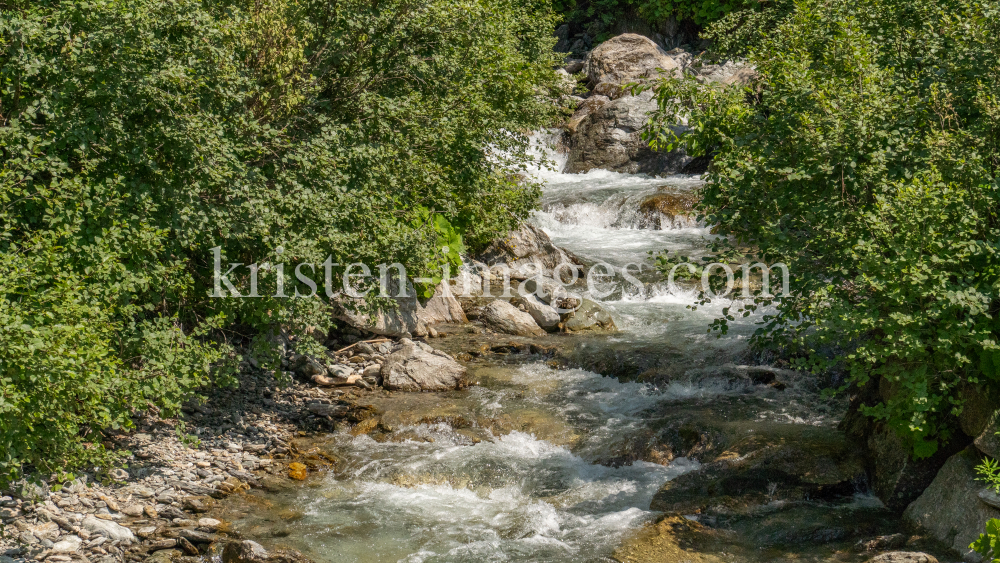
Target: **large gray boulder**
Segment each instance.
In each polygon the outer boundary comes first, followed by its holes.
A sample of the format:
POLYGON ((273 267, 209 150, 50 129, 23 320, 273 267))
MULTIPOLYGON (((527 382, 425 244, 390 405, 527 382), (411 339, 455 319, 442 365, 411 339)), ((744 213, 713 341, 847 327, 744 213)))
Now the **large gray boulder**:
POLYGON ((628 95, 603 103, 584 105, 570 120, 574 125, 568 141, 569 151, 564 171, 568 173, 583 173, 596 168, 625 173, 669 174, 681 171, 694 160, 681 150, 654 152, 642 138, 641 133, 651 115, 658 108, 652 90, 648 90, 637 96, 628 95))
POLYGON ((923 530, 934 539, 947 545, 970 561, 978 561, 979 557, 969 549, 969 545, 976 540, 983 531, 987 520, 1000 517, 1000 510, 982 501, 979 496, 984 487, 977 479, 975 468, 981 458, 975 448, 970 447, 948 459, 931 484, 918 499, 909 505, 903 515, 906 521, 923 530))
POLYGON ((458 388, 467 370, 445 353, 403 338, 399 342, 399 347, 387 357, 381 369, 384 386, 390 390, 413 391, 444 391, 458 388))
POLYGON ((677 63, 650 39, 636 34, 626 33, 603 42, 589 54, 586 67, 590 87, 595 93, 614 98, 621 96, 621 87, 629 83, 641 82, 665 76, 681 77, 681 70, 677 63))
POLYGON ((541 301, 534 295, 529 293, 521 297, 512 300, 512 304, 516 304, 524 309, 532 318, 539 327, 549 332, 558 330, 561 318, 559 312, 551 306, 541 301))
POLYGON ((546 233, 534 225, 524 223, 517 229, 494 241, 475 258, 489 266, 505 263, 511 271, 511 279, 525 279, 543 271, 550 273, 561 264, 567 264, 562 269, 564 274, 569 275, 571 267, 579 267, 581 263, 579 259, 570 253, 554 245, 546 233))
POLYGON ((545 334, 529 313, 519 310, 508 302, 501 299, 496 299, 481 309, 479 318, 487 327, 499 333, 522 336, 539 336, 545 334))
POLYGON ((394 270, 389 270, 390 278, 387 288, 388 295, 392 296, 398 308, 392 310, 386 309, 370 312, 366 311, 366 302, 364 298, 351 299, 343 295, 338 303, 339 307, 336 318, 360 329, 380 335, 396 337, 405 336, 426 336, 428 332, 426 324, 419 317, 421 307, 414 287, 408 279, 404 293, 399 291, 399 282, 394 270))
POLYGON ((427 326, 442 323, 467 323, 468 320, 459 302, 454 295, 448 283, 443 282, 438 285, 432 298, 421 306, 418 304, 417 318, 427 326))

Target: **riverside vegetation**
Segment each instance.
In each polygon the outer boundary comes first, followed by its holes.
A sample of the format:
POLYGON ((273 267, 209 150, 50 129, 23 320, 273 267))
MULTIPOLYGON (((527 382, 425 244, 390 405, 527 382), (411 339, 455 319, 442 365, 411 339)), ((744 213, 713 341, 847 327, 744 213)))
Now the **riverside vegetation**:
MULTIPOLYGON (((790 11, 763 18, 773 26, 750 43, 718 42, 724 48, 741 49, 760 76, 751 88, 707 88, 671 78, 656 88, 660 110, 645 135, 658 148, 684 147, 692 153, 714 156, 700 210, 736 245, 753 247, 764 260, 786 262, 793 273, 792 297, 783 299, 754 336, 755 346, 792 356, 797 367, 817 372, 838 370, 846 374, 845 387, 880 386, 880 402, 861 406, 863 413, 886 423, 911 446, 914 458, 926 458, 960 434, 958 420, 968 399, 979 396, 996 398, 1000 392, 1000 323, 1000 225, 997 174, 1000 161, 997 17, 1000 6, 994 2, 930 1, 817 2, 801 0, 790 11), (681 113, 692 126, 678 136, 670 127, 681 113)), ((994 519, 973 549, 996 558, 997 527, 994 519)), ((715 326, 724 333, 728 322, 772 301, 761 295, 754 304, 728 312, 715 326)), ((989 459, 979 470, 995 482, 995 467, 989 459)), ((727 24, 721 21, 710 33, 724 34, 727 24)))
MULTIPOLYGON (((341 262, 401 262, 413 276, 440 272, 440 265, 457 259, 462 243, 473 250, 518 224, 535 204, 538 186, 520 182, 514 175, 528 160, 526 132, 547 124, 554 113, 553 12, 546 3, 531 0, 346 2, 218 0, 60 1, 7 1, 0 3, 0 345, 0 482, 19 477, 25 468, 55 474, 111 461, 100 431, 131 426, 133 413, 155 407, 173 413, 204 384, 230 385, 238 359, 232 345, 254 337, 266 347, 269 334, 330 327, 329 303, 319 299, 210 299, 212 247, 222 246, 225 262, 341 262)), ((275 275, 262 273, 260 295, 274 293, 275 275)))
MULTIPOLYGON (((144 411, 176 412, 206 385, 231 385, 247 346, 274 365, 320 348, 313 337, 331 326, 329 301, 211 298, 211 247, 222 247, 227 262, 402 262, 413 275, 433 275, 518 225, 536 205, 539 186, 517 174, 531 162, 526 132, 548 125, 559 112, 552 30, 558 20, 547 3, 526 1, 345 3, 139 0, 132 2, 2 2, 0 82, 0 294, 0 483, 21 477, 27 469, 69 480, 69 471, 116 461, 103 438, 134 425, 144 411), (273 351, 275 341, 298 349, 273 351)), ((844 388, 879 387, 882 401, 861 409, 903 437, 914 458, 930 457, 960 433, 958 420, 971 394, 996 397, 1000 376, 997 189, 998 6, 991 2, 805 1, 769 5, 594 2, 586 6, 708 23, 720 56, 744 56, 757 75, 747 88, 668 80, 655 87, 659 108, 646 134, 653 147, 713 157, 700 209, 732 243, 719 257, 750 247, 765 262, 790 264, 792 297, 775 304, 764 295, 742 310, 726 309, 717 329, 766 305, 777 307, 752 339, 758 351, 778 353, 802 370, 843 375, 844 388), (691 125, 683 133, 670 127, 680 116, 691 125)), ((995 559, 998 531, 993 521, 973 549, 995 559)), ((262 295, 274 290, 275 275, 262 274, 262 295)), ((995 479, 995 466, 987 460, 981 472, 995 479)))
MULTIPOLYGON (((1000 383, 1000 323, 1000 226, 997 166, 1000 162, 997 15, 1000 5, 988 2, 815 2, 803 0, 760 43, 748 45, 747 58, 761 76, 750 88, 705 87, 671 78, 656 87, 660 110, 646 135, 652 144, 666 149, 680 144, 693 153, 714 155, 700 209, 733 244, 753 247, 765 263, 785 262, 792 272, 791 297, 783 299, 754 336, 756 345, 793 356, 796 367, 813 371, 842 370, 852 385, 889 385, 889 397, 865 413, 885 421, 909 442, 917 458, 931 455, 955 433, 955 418, 963 408, 962 388, 967 384, 995 397, 1000 383), (678 136, 667 126, 685 112, 692 126, 678 136)), ((715 327, 724 332, 727 321, 770 301, 765 298, 720 320, 715 327)))

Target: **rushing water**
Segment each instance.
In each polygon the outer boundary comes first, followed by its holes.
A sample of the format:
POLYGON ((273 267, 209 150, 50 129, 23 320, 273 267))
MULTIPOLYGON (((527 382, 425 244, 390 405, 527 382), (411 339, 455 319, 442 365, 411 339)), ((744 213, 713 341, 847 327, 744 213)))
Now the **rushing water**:
MULTIPOLYGON (((321 479, 268 498, 272 510, 248 513, 234 524, 247 535, 298 548, 319 562, 359 562, 606 561, 624 536, 656 517, 648 508, 653 495, 664 483, 699 466, 683 456, 664 464, 628 459, 627 463, 613 463, 639 438, 675 423, 677 415, 764 421, 828 428, 836 421, 837 405, 819 398, 807 384, 794 382, 786 392, 742 387, 718 375, 742 353, 753 319, 738 323, 726 338, 719 339, 705 330, 722 305, 692 309, 694 294, 653 290, 642 296, 625 295, 606 303, 621 331, 609 335, 548 337, 574 340, 580 349, 669 351, 670 361, 658 360, 657 369, 671 369, 675 377, 658 385, 623 381, 580 369, 556 369, 541 362, 506 365, 471 365, 471 373, 479 385, 447 394, 395 394, 383 404, 393 428, 392 438, 381 441, 344 432, 333 436, 324 447, 341 461, 335 470, 321 479)), ((710 230, 692 221, 673 222, 662 229, 645 228, 637 211, 642 201, 662 188, 681 192, 698 188, 697 176, 658 178, 597 171, 581 175, 541 172, 546 184, 541 210, 534 219, 557 243, 590 262, 606 262, 616 267, 647 262, 648 252, 668 249, 696 255, 705 249, 710 230)))

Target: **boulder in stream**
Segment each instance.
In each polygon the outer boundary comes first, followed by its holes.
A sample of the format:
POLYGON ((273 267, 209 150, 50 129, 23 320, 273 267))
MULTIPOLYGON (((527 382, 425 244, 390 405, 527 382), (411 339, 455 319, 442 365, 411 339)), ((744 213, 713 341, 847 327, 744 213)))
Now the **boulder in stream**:
POLYGON ((522 297, 512 299, 511 303, 523 307, 525 311, 532 317, 537 325, 545 331, 552 332, 558 330, 560 321, 560 315, 556 309, 540 300, 533 294, 528 293, 522 297))
POLYGON ((774 501, 792 501, 849 498, 856 492, 855 483, 864 477, 864 460, 840 432, 826 428, 813 428, 790 424, 775 424, 757 428, 754 433, 729 445, 710 462, 706 463, 697 471, 683 475, 665 484, 653 498, 650 509, 681 514, 720 511, 728 513, 746 513, 774 501))
POLYGON ((583 299, 581 304, 574 312, 566 313, 563 317, 563 325, 565 330, 569 332, 575 332, 591 330, 616 330, 616 326, 612 317, 606 310, 597 303, 587 299, 583 299))
MULTIPOLYGON (((602 104, 585 104, 570 120, 574 127, 568 141, 569 151, 564 171, 568 173, 584 173, 594 169, 602 169, 624 173, 645 173, 653 175, 670 174, 683 171, 695 161, 682 150, 654 152, 642 138, 641 133, 651 115, 657 108, 657 102, 651 89, 634 96, 629 94, 602 104)), ((683 129, 678 125, 678 133, 683 129)))
POLYGON ((649 38, 634 33, 625 33, 602 43, 591 52, 587 60, 586 69, 590 87, 595 93, 615 98, 620 96, 622 85, 667 76, 681 77, 681 69, 674 59, 649 38))
POLYGON ((976 448, 971 447, 948 459, 929 487, 904 511, 903 518, 913 525, 926 531, 931 537, 948 545, 957 552, 971 559, 978 556, 968 548, 984 531, 986 522, 993 518, 1000 518, 1000 510, 983 501, 978 494, 984 489, 984 484, 976 480, 977 476, 975 468, 981 458, 976 448))
POLYGON ((562 264, 566 264, 562 269, 567 276, 571 273, 570 268, 582 266, 580 259, 568 252, 554 245, 546 233, 534 225, 525 223, 516 230, 512 231, 506 236, 496 240, 475 258, 489 266, 505 263, 511 272, 511 279, 526 279, 544 272, 550 273, 562 264))
POLYGON ((383 385, 390 390, 413 391, 444 391, 458 388, 467 370, 445 353, 436 350, 403 337, 399 342, 399 347, 388 356, 381 369, 383 385))
POLYGON ((479 319, 489 328, 499 333, 521 336, 539 336, 546 334, 529 313, 520 310, 508 302, 501 299, 495 299, 479 311, 479 319))

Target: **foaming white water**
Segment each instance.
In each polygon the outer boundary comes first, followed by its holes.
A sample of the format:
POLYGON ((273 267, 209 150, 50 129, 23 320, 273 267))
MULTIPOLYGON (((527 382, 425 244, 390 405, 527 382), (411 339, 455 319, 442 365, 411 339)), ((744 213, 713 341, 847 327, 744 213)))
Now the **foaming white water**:
MULTIPOLYGON (((586 561, 609 555, 620 537, 653 517, 648 505, 661 484, 699 466, 683 457, 666 466, 639 461, 624 467, 605 467, 572 450, 519 431, 471 445, 446 424, 422 424, 400 430, 413 432, 417 440, 380 443, 368 437, 339 436, 338 454, 345 458, 346 468, 323 482, 319 498, 311 491, 301 499, 307 503, 306 516, 298 525, 310 545, 310 552, 325 561, 477 562, 482 561, 586 561)), ((527 394, 481 388, 476 391, 484 409, 500 412, 532 405, 562 416, 597 448, 640 422, 640 412, 662 398, 645 385, 624 383, 582 370, 554 370, 539 363, 518 368, 510 377, 510 383, 528 389, 527 394)))

